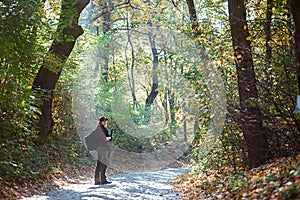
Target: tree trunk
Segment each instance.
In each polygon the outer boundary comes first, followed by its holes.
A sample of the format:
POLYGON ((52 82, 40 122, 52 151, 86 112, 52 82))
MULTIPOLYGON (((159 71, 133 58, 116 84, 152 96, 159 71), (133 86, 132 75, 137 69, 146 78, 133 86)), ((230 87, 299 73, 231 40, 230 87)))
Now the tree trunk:
POLYGON ((270 66, 271 68, 272 49, 271 45, 270 44, 272 38, 271 37, 271 24, 273 12, 272 14, 273 2, 273 0, 267 0, 267 7, 265 24, 264 28, 266 39, 265 45, 266 49, 265 58, 266 58, 266 62, 264 72, 265 73, 264 76, 266 80, 265 88, 268 94, 270 94, 271 82, 271 73, 269 70, 270 66))
POLYGON ((266 20, 265 24, 266 23, 264 28, 266 36, 266 54, 267 64, 268 62, 267 66, 268 68, 270 64, 269 64, 272 57, 272 48, 270 44, 269 44, 271 41, 271 28, 272 14, 273 16, 272 9, 273 5, 273 0, 267 0, 267 7, 266 20))
POLYGON ((164 109, 165 117, 165 122, 164 126, 167 126, 169 122, 169 117, 168 102, 168 88, 165 88, 164 97, 162 100, 162 104, 164 109))
POLYGON ((194 127, 193 131, 194 135, 193 142, 191 143, 195 143, 198 137, 199 133, 199 116, 197 115, 195 116, 194 127))
POLYGON ((244 0, 228 0, 229 12, 229 16, 233 46, 238 80, 238 88, 240 100, 241 126, 247 148, 248 156, 248 164, 250 168, 256 167, 263 163, 266 159, 268 146, 265 131, 262 125, 261 113, 256 101, 258 97, 254 70, 250 44, 250 37, 246 21, 246 12, 244 2, 244 0))
MULTIPOLYGON (((295 24, 295 32, 294 36, 295 40, 295 49, 296 67, 297 72, 298 90, 298 95, 300 95, 300 11, 299 13, 300 7, 300 1, 298 0, 289 0, 289 4, 291 8, 292 13, 294 22, 295 24)), ((300 100, 298 100, 298 104, 300 104, 300 100)), ((299 96, 298 98, 300 98, 299 96)), ((299 106, 298 107, 299 109, 299 106)))
MULTIPOLYGON (((295 51, 296 69, 298 86, 298 90, 297 103, 296 108, 294 112, 295 114, 299 114, 300 112, 300 12, 299 14, 300 6, 300 1, 298 0, 289 0, 289 4, 291 8, 293 18, 295 26, 294 41, 295 39, 295 51)), ((298 132, 297 136, 295 133, 295 136, 296 142, 299 137, 300 137, 299 133, 300 128, 299 121, 296 117, 295 119, 296 125, 298 132)), ((296 148, 294 149, 300 149, 298 148, 300 147, 296 148)))
POLYGON ((170 90, 168 90, 168 97, 170 109, 170 114, 171 124, 172 126, 176 125, 177 121, 176 123, 176 118, 175 114, 176 116, 175 105, 175 98, 174 91, 170 90))
MULTIPOLYGON (((101 8, 103 20, 102 26, 104 35, 109 35, 111 30, 111 19, 112 1, 110 0, 108 0, 109 2, 107 3, 107 0, 105 0, 101 1, 100 2, 101 8)), ((103 55, 104 64, 102 70, 102 75, 105 82, 109 81, 108 80, 109 59, 109 52, 104 51, 104 57, 103 55)), ((110 46, 109 42, 106 42, 105 45, 105 49, 109 51, 110 47, 110 46)))
MULTIPOLYGON (((97 77, 98 74, 100 69, 100 64, 98 59, 96 55, 95 57, 95 61, 94 72, 94 77, 97 77)), ((98 38, 99 34, 99 27, 100 26, 96 25, 96 35, 98 38)), ((93 2, 94 8, 95 10, 95 5, 93 2)))
POLYGON ((128 81, 131 92, 132 97, 133 101, 133 108, 135 111, 137 104, 137 99, 135 93, 135 82, 134 75, 135 57, 135 53, 133 45, 131 40, 131 36, 129 26, 129 22, 128 11, 127 14, 127 30, 128 28, 127 35, 127 43, 125 51, 126 65, 127 69, 128 81), (127 54, 128 44, 130 45, 131 51, 131 66, 129 69, 129 60, 127 54))
POLYGON ((49 50, 48 54, 48 58, 44 59, 43 63, 38 72, 36 76, 32 86, 33 90, 42 97, 42 101, 40 107, 41 114, 37 125, 39 133, 38 142, 43 142, 46 137, 51 134, 53 125, 52 114, 52 91, 53 91, 61 73, 64 64, 72 51, 75 44, 77 38, 83 33, 83 29, 78 24, 78 19, 81 12, 89 2, 89 0, 78 0, 76 4, 74 4, 74 0, 63 0, 61 14, 59 24, 57 28, 57 33, 59 33, 59 37, 54 40, 49 50), (56 62, 52 62, 54 58, 56 62), (58 65, 55 63, 59 63, 58 65))
POLYGON ((155 99, 158 94, 158 75, 157 73, 159 61, 158 58, 158 54, 155 42, 154 36, 152 30, 152 25, 151 21, 148 21, 149 27, 148 36, 151 47, 152 55, 153 55, 152 66, 152 81, 151 90, 146 99, 145 106, 144 124, 149 124, 149 123, 151 119, 151 106, 153 103, 155 99))
MULTIPOLYGON (((153 63, 152 74, 152 84, 150 93, 147 97, 146 102, 146 107, 150 107, 153 103, 157 95, 158 95, 158 90, 157 92, 158 86, 158 75, 157 73, 159 60, 158 62, 158 54, 157 49, 155 43, 154 37, 151 29, 152 27, 150 24, 149 28, 150 29, 148 33, 148 37, 150 42, 153 58, 152 63, 153 63)), ((151 25, 151 22, 149 22, 150 23, 151 25)))
POLYGON ((188 7, 189 12, 190 20, 192 24, 192 28, 194 37, 196 37, 200 35, 201 33, 198 28, 199 24, 198 25, 198 20, 197 15, 194 4, 194 0, 186 0, 188 7))
POLYGON ((187 122, 186 115, 184 115, 183 118, 183 130, 184 138, 184 142, 187 142, 187 122))

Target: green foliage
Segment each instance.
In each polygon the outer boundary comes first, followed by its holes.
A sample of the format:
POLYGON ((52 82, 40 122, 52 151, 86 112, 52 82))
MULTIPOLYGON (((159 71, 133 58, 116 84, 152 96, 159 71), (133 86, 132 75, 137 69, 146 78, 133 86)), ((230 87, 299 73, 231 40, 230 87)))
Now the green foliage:
POLYGON ((28 179, 33 179, 38 178, 42 175, 50 170, 51 168, 47 159, 46 160, 47 151, 34 144, 27 144, 13 143, 12 140, 8 140, 9 144, 3 143, 0 149, 3 158, 0 162, 1 163, 0 170, 0 181, 7 181, 22 182, 28 179))
POLYGON ((118 147, 131 152, 140 153, 147 153, 152 151, 153 149, 153 148, 149 140, 149 138, 143 138, 145 139, 135 137, 131 135, 127 134, 121 134, 117 132, 117 133, 114 134, 114 145, 116 145, 118 147))
POLYGON ((236 173, 238 171, 238 167, 241 165, 243 156, 242 151, 232 144, 238 144, 239 140, 238 142, 236 138, 233 139, 231 135, 224 133, 221 137, 216 138, 209 141, 203 129, 201 133, 200 131, 201 138, 197 138, 194 142, 192 154, 189 156, 195 165, 198 165, 197 169, 206 174, 210 174, 210 171, 217 171, 218 173, 222 173, 225 167, 232 167, 236 173))
POLYGON ((287 3, 287 1, 273 1, 272 7, 271 36, 271 41, 268 42, 272 56, 271 58, 267 58, 266 45, 265 21, 259 19, 265 17, 267 9, 265 4, 258 4, 255 6, 249 3, 249 7, 255 14, 255 20, 251 20, 249 23, 253 53, 253 60, 257 76, 257 85, 259 93, 259 97, 258 104, 263 115, 263 121, 264 125, 269 131, 268 138, 271 151, 270 154, 276 156, 288 155, 297 149, 289 143, 300 142, 297 138, 299 135, 297 128, 299 125, 296 114, 293 112, 295 108, 295 98, 297 95, 297 82, 295 66, 293 28, 292 20, 287 3))
MULTIPOLYGON (((266 1, 254 2, 248 1, 247 4, 248 21, 251 38, 252 56, 256 75, 259 97, 256 102, 260 107, 263 117, 263 124, 267 131, 267 135, 270 148, 268 157, 285 156, 298 150, 295 144, 299 143, 299 117, 293 112, 295 108, 295 98, 297 94, 297 83, 295 67, 294 49, 293 26, 292 19, 287 5, 287 1, 273 1, 271 29, 271 41, 267 42, 271 46, 272 56, 270 60, 266 56, 266 37, 265 28, 266 22, 265 18, 267 9, 266 6, 266 1)), ((232 44, 225 4, 220 1, 210 2, 196 2, 195 6, 201 10, 201 15, 198 22, 201 35, 195 40, 206 49, 209 57, 214 61, 223 77, 226 93, 228 107, 227 108, 228 112, 227 121, 223 130, 224 134, 221 139, 223 144, 217 153, 220 154, 230 160, 230 164, 235 168, 238 163, 247 163, 247 156, 242 133, 238 124, 242 119, 239 110, 239 99, 237 85, 237 78, 234 60, 232 56, 232 44)), ((195 140, 195 154, 199 158, 213 162, 218 163, 219 159, 213 157, 209 153, 207 158, 203 158, 200 150, 203 143, 195 140)), ((197 139, 206 140, 205 133, 201 132, 197 139)), ((198 76, 190 78, 191 84, 195 80, 198 76)), ((213 163, 209 163, 207 167, 215 165, 213 163)), ((198 87, 196 92, 203 91, 198 87)), ((200 120, 205 117, 201 116, 200 120)))
POLYGON ((32 142, 36 135, 35 129, 33 125, 38 116, 39 110, 33 105, 36 100, 31 91, 31 84, 35 73, 39 63, 40 46, 36 43, 40 37, 38 32, 38 28, 42 23, 41 17, 40 2, 32 0, 28 1, 5 1, 0 3, 0 12, 2 19, 0 23, 0 82, 0 153, 1 157, 0 176, 0 180, 6 180, 21 181, 27 178, 36 177, 39 172, 47 168, 46 161, 42 157, 43 151, 37 147, 32 142))
POLYGON ((133 104, 133 102, 130 106, 130 110, 129 111, 131 116, 131 120, 137 124, 138 126, 147 125, 146 121, 149 121, 145 119, 150 116, 151 116, 151 111, 150 109, 146 107, 142 107, 143 104, 138 102, 139 103, 133 104))
MULTIPOLYGON (((55 148, 42 147, 34 143, 37 133, 34 125, 38 119, 39 111, 36 106, 40 100, 32 93, 31 86, 35 76, 43 60, 53 37, 53 33, 58 17, 46 15, 43 2, 38 0, 27 0, 15 1, 0 1, 0 14, 2 19, 0 23, 0 83, 0 155, 1 159, 0 164, 0 181, 7 181, 22 182, 27 179, 35 179, 48 172, 52 169, 53 165, 49 160, 50 152, 55 150, 55 148)), ((72 127, 73 123, 71 116, 71 88, 75 75, 75 68, 69 65, 69 71, 62 74, 61 85, 57 87, 57 92, 53 92, 55 99, 54 113, 55 129, 56 137, 60 133, 69 131, 72 127)), ((77 159, 79 146, 78 141, 76 146, 72 139, 72 145, 65 146, 75 152, 68 154, 71 158, 77 159)), ((57 59, 48 57, 51 62, 57 62, 57 59)), ((51 6, 57 7, 57 2, 51 6)), ((48 144, 55 144, 52 140, 48 144)), ((66 152, 66 150, 60 150, 60 152, 66 152)))

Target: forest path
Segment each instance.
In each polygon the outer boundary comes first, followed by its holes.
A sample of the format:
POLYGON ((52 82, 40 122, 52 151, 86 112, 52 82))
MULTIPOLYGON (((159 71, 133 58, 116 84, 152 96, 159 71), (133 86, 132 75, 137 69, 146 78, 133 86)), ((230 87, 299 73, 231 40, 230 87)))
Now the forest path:
POLYGON ((153 200, 174 200, 178 199, 177 194, 173 191, 173 187, 168 181, 173 179, 178 175, 183 173, 187 170, 183 168, 169 168, 160 171, 150 172, 144 172, 126 173, 109 176, 108 180, 113 182, 111 184, 103 185, 94 185, 92 180, 87 181, 62 187, 61 189, 51 191, 46 195, 36 195, 23 200, 91 200, 101 200, 99 199, 108 200, 124 200, 122 199, 130 200, 134 199, 153 200))

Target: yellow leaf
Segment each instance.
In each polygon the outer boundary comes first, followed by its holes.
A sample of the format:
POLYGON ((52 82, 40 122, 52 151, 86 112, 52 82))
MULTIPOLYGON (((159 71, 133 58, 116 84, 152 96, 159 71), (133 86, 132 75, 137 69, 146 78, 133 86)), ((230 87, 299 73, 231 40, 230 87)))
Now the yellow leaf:
POLYGON ((219 40, 217 38, 215 39, 214 40, 214 44, 219 44, 219 40))
POLYGON ((251 40, 251 36, 249 36, 247 37, 246 38, 247 41, 251 40))
POLYGON ((236 58, 239 59, 243 57, 241 55, 237 55, 236 58))
POLYGON ((247 26, 245 24, 243 28, 245 31, 247 28, 247 26))
POLYGON ((264 26, 262 24, 260 27, 261 30, 264 30, 264 26))
POLYGON ((218 60, 214 63, 217 65, 221 65, 222 61, 220 60, 218 60))

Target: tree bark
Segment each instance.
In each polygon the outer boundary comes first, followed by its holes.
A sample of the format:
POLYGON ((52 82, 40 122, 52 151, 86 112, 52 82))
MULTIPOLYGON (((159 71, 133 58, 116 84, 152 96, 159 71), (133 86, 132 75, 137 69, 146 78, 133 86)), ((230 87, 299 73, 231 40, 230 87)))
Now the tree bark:
POLYGON ((299 13, 300 7, 300 1, 298 0, 289 0, 289 4, 291 8, 293 18, 295 26, 295 31, 294 35, 295 41, 295 49, 296 67, 297 72, 298 90, 298 95, 300 95, 300 11, 299 13))
POLYGON ((173 92, 170 88, 170 90, 168 90, 168 97, 170 109, 170 114, 171 124, 172 126, 176 125, 177 121, 176 123, 176 118, 175 113, 176 115, 175 108, 175 99, 174 90, 173 92))
POLYGON ((165 88, 164 96, 162 100, 162 104, 164 109, 165 117, 165 122, 164 126, 167 126, 169 122, 169 116, 168 101, 168 88, 165 88))
POLYGON ((200 35, 201 35, 201 33, 198 28, 199 26, 198 21, 197 14, 194 3, 194 0, 186 0, 188 7, 189 12, 190 20, 192 24, 193 36, 196 37, 200 35))
MULTIPOLYGON (((147 96, 146 101, 146 107, 148 107, 149 108, 153 103, 155 99, 158 94, 158 75, 157 73, 159 61, 158 60, 158 54, 157 49, 155 44, 155 40, 151 29, 153 27, 150 25, 148 35, 149 40, 153 57, 152 64, 153 62, 152 73, 152 84, 150 94, 147 96)), ((149 22, 150 23, 151 25, 151 22, 149 22)))
POLYGON ((266 19, 266 23, 264 28, 266 36, 266 54, 267 64, 268 62, 267 66, 268 68, 270 64, 269 64, 272 57, 272 48, 270 44, 269 44, 271 40, 271 30, 272 14, 273 16, 272 9, 273 5, 273 0, 267 0, 267 8, 266 19))
MULTIPOLYGON (((289 4, 291 8, 293 18, 295 26, 294 41, 295 39, 295 50, 296 70, 297 76, 298 90, 297 103, 296 108, 294 112, 295 114, 299 114, 300 104, 300 12, 299 14, 300 6, 300 1, 298 0, 289 0, 289 4)), ((300 137, 299 133, 300 128, 299 121, 296 117, 295 123, 296 121, 296 125, 298 132, 297 136, 295 133, 295 139, 296 139, 300 137)))
POLYGON ((262 125, 261 112, 256 102, 258 95, 252 57, 250 43, 250 37, 246 20, 246 12, 244 2, 244 0, 228 0, 229 12, 229 16, 234 53, 238 80, 238 87, 240 102, 240 110, 242 119, 241 122, 241 126, 247 149, 248 155, 248 164, 250 168, 256 167, 264 163, 266 157, 268 145, 264 128, 262 125))
MULTIPOLYGON (((110 0, 108 0, 109 2, 107 3, 107 0, 105 0, 101 1, 100 2, 101 10, 103 13, 102 18, 103 16, 103 24, 102 22, 103 34, 105 35, 109 35, 111 30, 111 19, 112 1, 110 0)), ((108 80, 109 59, 109 52, 104 52, 104 57, 103 55, 104 63, 102 70, 102 75, 105 82, 109 81, 108 80)), ((105 49, 109 51, 110 47, 110 45, 108 41, 105 45, 105 49)))
POLYGON ((271 25, 273 12, 272 14, 273 2, 273 0, 267 0, 267 7, 265 24, 264 28, 266 39, 265 45, 266 49, 265 58, 266 58, 266 62, 264 71, 265 75, 264 74, 266 81, 265 88, 268 93, 269 94, 270 94, 271 82, 272 78, 271 77, 271 73, 269 70, 269 69, 271 65, 272 52, 272 48, 270 44, 272 38, 271 35, 271 25))
MULTIPOLYGON (((149 27, 148 36, 151 47, 153 58, 152 63, 153 61, 152 76, 152 84, 150 94, 147 96, 146 101, 146 110, 150 108, 158 94, 157 88, 158 90, 158 76, 157 72, 159 60, 158 62, 158 55, 157 48, 156 48, 154 36, 152 30, 152 24, 151 20, 147 20, 149 21, 147 22, 149 27)), ((150 7, 151 6, 150 1, 151 0, 146 0, 146 1, 150 7)))
POLYGON ((151 90, 146 99, 145 106, 144 124, 149 124, 149 123, 151 119, 151 106, 153 103, 155 99, 158 94, 158 75, 157 73, 159 61, 158 58, 158 54, 155 42, 155 39, 152 30, 152 22, 150 21, 148 21, 149 29, 148 34, 148 38, 151 46, 151 50, 153 58, 152 63, 152 77, 151 90))
POLYGON ((64 64, 72 51, 75 44, 76 40, 83 32, 82 27, 78 25, 78 19, 80 14, 85 7, 89 2, 89 0, 78 0, 76 4, 74 4, 74 0, 63 0, 62 5, 61 14, 59 24, 57 28, 57 32, 60 36, 54 40, 49 50, 48 54, 48 58, 45 58, 42 65, 39 70, 36 76, 32 86, 33 90, 42 98, 41 104, 39 105, 41 114, 37 124, 38 129, 39 133, 38 142, 43 142, 46 137, 51 134, 53 125, 52 114, 52 93, 55 88, 57 82, 61 73, 64 64), (55 60, 53 63, 53 58, 55 60))
POLYGON ((130 88, 133 101, 133 108, 135 111, 137 103, 137 99, 135 93, 135 87, 134 72, 134 68, 135 62, 134 64, 135 58, 134 48, 131 39, 130 31, 128 29, 127 34, 127 44, 125 50, 125 54, 126 62, 125 62, 127 70, 127 75, 129 87, 130 88), (129 61, 127 53, 128 45, 129 43, 131 50, 131 64, 129 68, 129 61))
POLYGON ((131 40, 131 36, 129 26, 129 22, 128 11, 127 13, 127 20, 126 25, 128 30, 127 33, 127 43, 125 51, 126 65, 127 69, 128 81, 131 92, 132 97, 133 101, 133 108, 135 111, 137 104, 137 99, 135 93, 135 82, 134 75, 135 57, 135 53, 133 45, 131 40), (131 51, 131 66, 129 69, 129 60, 127 54, 128 44, 130 45, 131 51))

